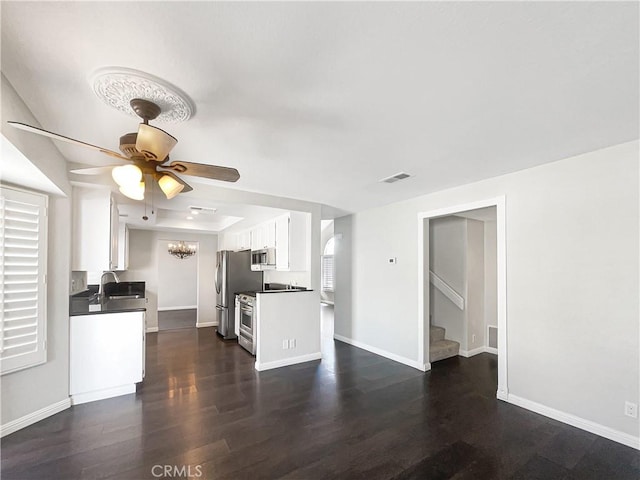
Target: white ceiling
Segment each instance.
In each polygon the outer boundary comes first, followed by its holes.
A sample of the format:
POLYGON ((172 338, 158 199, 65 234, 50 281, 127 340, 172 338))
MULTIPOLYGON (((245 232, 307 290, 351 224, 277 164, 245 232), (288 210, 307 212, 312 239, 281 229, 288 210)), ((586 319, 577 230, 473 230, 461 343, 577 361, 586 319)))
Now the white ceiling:
MULTIPOLYGON (((136 120, 107 106, 95 97, 87 80, 98 67, 119 66, 145 71, 172 83, 190 95, 196 106, 196 115, 184 124, 159 125, 181 140, 171 155, 175 159, 232 166, 240 170, 241 178, 232 188, 318 202, 351 212, 529 167, 638 138, 639 71, 638 4, 599 2, 402 2, 311 3, 111 2, 1 2, 2 70, 44 128, 116 150, 120 134, 136 130, 136 120), (379 184, 378 180, 403 170, 415 176, 393 184, 379 184)), ((106 163, 99 155, 62 143, 59 150, 72 162, 91 164, 106 163)), ((195 188, 200 180, 188 178, 195 188)))

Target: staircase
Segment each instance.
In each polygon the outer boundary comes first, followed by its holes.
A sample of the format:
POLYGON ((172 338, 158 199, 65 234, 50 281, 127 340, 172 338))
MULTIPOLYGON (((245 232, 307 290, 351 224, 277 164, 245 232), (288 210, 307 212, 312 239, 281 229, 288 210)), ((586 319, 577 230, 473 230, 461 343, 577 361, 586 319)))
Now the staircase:
POLYGON ((456 356, 458 356, 460 344, 457 342, 445 339, 445 328, 434 326, 430 326, 430 338, 429 359, 430 363, 456 356))

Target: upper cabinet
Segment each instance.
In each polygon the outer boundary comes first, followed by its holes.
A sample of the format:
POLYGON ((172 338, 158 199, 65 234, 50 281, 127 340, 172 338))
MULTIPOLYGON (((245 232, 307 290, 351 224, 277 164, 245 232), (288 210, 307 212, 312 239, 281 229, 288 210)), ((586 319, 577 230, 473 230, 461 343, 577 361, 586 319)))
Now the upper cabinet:
POLYGON ((311 226, 310 215, 306 213, 296 212, 290 212, 275 219, 276 235, 276 270, 285 271, 308 271, 310 268, 310 230, 311 226))
POLYGON ((118 270, 127 270, 129 266, 129 228, 127 224, 123 222, 119 222, 118 229, 118 242, 117 246, 118 250, 117 260, 118 270))
POLYGON ((117 205, 108 188, 73 187, 73 209, 72 216, 73 232, 72 269, 93 272, 125 269, 124 265, 119 265, 119 244, 120 228, 117 205))
POLYGON ((276 248, 276 220, 271 220, 255 226, 250 232, 251 238, 251 250, 259 250, 269 248, 276 248))
POLYGON ((245 231, 241 232, 236 235, 237 244, 235 250, 247 250, 251 249, 251 233, 250 229, 245 231))
POLYGON ((262 223, 249 230, 225 235, 222 248, 234 250, 260 250, 268 248, 276 248, 276 270, 283 271, 306 271, 310 270, 311 214, 301 212, 289 212, 276 218, 262 223))

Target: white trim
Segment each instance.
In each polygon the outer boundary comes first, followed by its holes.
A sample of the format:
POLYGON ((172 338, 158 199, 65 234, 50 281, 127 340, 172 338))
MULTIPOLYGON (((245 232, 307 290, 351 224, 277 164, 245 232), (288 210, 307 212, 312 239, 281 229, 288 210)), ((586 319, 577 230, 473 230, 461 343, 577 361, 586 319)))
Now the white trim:
POLYGON ((157 312, 163 311, 167 311, 184 310, 188 310, 197 309, 197 305, 190 305, 186 306, 182 306, 164 307, 158 307, 157 312))
POLYGON ((76 405, 99 400, 105 399, 127 394, 136 393, 136 383, 115 387, 79 394, 75 394, 71 396, 71 404, 76 405))
POLYGON ((42 420, 69 408, 71 405, 71 400, 67 396, 67 398, 21 417, 0 426, 0 437, 3 437, 42 420))
POLYGON ((146 327, 146 333, 154 333, 159 331, 159 327, 157 326, 146 327))
POLYGON ((268 362, 263 363, 255 362, 255 369, 258 371, 263 371, 287 366, 311 361, 316 360, 321 360, 322 356, 321 352, 315 352, 317 353, 308 354, 296 357, 287 358, 285 359, 268 362))
POLYGON ((418 314, 417 318, 418 324, 418 351, 420 359, 428 358, 428 351, 424 352, 424 344, 429 345, 429 329, 424 328, 425 317, 424 292, 424 280, 426 276, 424 255, 423 251, 425 241, 423 232, 425 220, 436 217, 446 216, 465 211, 494 206, 496 207, 497 259, 497 295, 498 337, 498 385, 497 398, 506 400, 508 393, 507 332, 506 258, 506 197, 502 195, 497 197, 464 204, 446 207, 426 212, 417 213, 418 225, 418 314))
POLYGON ((196 327, 198 328, 202 328, 209 327, 218 326, 218 322, 216 321, 209 321, 211 322, 196 323, 196 327))
POLYGON ((485 346, 484 349, 485 352, 488 353, 495 355, 498 355, 498 349, 491 347, 485 346))
POLYGON ((461 310, 465 310, 465 299, 433 271, 429 270, 430 283, 432 284, 441 292, 453 303, 461 310))
POLYGON ((597 423, 541 404, 512 394, 508 394, 507 402, 545 416, 611 440, 628 446, 635 449, 640 450, 640 438, 611 428, 597 423))
POLYGON ((431 363, 422 363, 384 350, 337 334, 334 334, 334 339, 353 346, 370 352, 417 369, 421 371, 427 371, 431 369, 431 363))
POLYGON ((459 355, 464 357, 467 358, 486 352, 485 347, 482 346, 468 351, 464 350, 459 350, 459 355))

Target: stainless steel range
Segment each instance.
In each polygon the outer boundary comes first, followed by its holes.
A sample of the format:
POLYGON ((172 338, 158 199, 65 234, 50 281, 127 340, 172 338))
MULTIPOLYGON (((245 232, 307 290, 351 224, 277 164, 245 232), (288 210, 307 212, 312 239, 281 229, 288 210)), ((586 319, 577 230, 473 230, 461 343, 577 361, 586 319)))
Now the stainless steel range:
POLYGON ((256 299, 255 294, 243 293, 238 296, 240 308, 240 319, 238 340, 239 344, 253 355, 256 355, 256 344, 255 305, 256 299))

